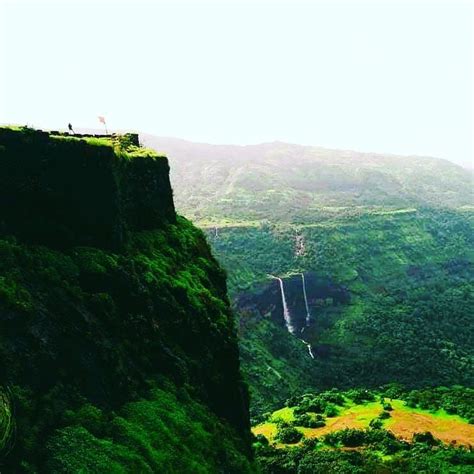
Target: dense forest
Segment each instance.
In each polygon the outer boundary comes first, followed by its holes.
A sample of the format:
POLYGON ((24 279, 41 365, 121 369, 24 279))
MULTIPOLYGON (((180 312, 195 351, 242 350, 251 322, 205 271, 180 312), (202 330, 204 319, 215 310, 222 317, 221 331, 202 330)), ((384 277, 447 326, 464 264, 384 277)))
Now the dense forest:
POLYGON ((337 217, 319 224, 242 226, 220 228, 216 237, 214 229, 209 229, 208 237, 218 258, 229 272, 231 290, 233 295, 251 294, 269 283, 268 274, 285 276, 301 272, 314 272, 347 288, 351 296, 350 302, 343 304, 328 304, 318 298, 310 302, 312 325, 305 331, 305 337, 322 356, 309 361, 306 348, 287 333, 284 327, 258 313, 240 312, 241 356, 253 395, 252 411, 272 407, 295 390, 316 387, 320 388, 360 386, 375 386, 395 381, 414 386, 462 383, 472 386, 474 378, 472 307, 473 303, 472 214, 468 211, 421 209, 390 213, 368 212, 360 216, 337 217), (297 254, 297 240, 304 243, 304 253, 297 254))

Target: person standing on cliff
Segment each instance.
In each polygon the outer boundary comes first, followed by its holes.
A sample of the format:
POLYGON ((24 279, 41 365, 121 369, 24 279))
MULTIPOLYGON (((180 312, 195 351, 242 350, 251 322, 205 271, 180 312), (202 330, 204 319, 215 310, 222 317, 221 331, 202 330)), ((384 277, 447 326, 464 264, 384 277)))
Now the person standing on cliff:
POLYGON ((71 131, 73 135, 75 134, 73 128, 72 129, 72 124, 70 123, 68 123, 68 129, 71 134, 71 131))

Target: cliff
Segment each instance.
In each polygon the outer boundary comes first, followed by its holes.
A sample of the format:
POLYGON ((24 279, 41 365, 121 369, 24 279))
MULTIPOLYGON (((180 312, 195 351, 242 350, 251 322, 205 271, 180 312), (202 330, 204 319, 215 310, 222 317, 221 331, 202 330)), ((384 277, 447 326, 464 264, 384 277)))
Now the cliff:
POLYGON ((167 222, 172 223, 176 220, 169 177, 168 160, 152 151, 138 147, 138 135, 78 138, 62 134, 54 134, 36 130, 0 128, 0 201, 2 208, 0 219, 0 233, 18 235, 22 240, 62 248, 78 245, 90 245, 109 248, 119 248, 127 241, 129 232, 162 227, 167 222))
POLYGON ((0 426, 15 426, 0 432, 0 436, 16 433, 3 443, 2 472, 244 472, 251 471, 247 390, 241 379, 235 328, 227 297, 225 275, 213 257, 202 233, 174 212, 167 159, 139 147, 135 137, 70 137, 23 129, 0 129, 0 384, 5 395, 5 413, 14 413, 13 420, 0 419, 0 426))

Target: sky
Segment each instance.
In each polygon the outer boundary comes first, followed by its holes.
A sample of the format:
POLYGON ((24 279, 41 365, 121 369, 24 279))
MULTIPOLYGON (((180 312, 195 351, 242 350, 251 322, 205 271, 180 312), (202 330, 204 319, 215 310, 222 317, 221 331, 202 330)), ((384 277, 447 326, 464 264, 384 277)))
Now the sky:
POLYGON ((76 129, 101 127, 96 116, 105 115, 110 130, 128 129, 210 143, 254 144, 274 140, 352 150, 436 156, 473 167, 473 122, 473 1, 383 0, 371 1, 307 0, 217 0, 213 1, 153 0, 0 0, 0 123, 26 124, 40 128, 64 129, 69 121, 76 129))

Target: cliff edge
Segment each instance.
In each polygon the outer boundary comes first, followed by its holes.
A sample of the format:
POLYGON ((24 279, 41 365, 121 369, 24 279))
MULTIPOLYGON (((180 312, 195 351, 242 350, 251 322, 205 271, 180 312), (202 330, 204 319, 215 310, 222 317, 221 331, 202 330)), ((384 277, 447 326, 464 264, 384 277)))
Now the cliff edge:
POLYGON ((129 232, 162 227, 166 223, 173 223, 176 219, 169 177, 168 160, 152 151, 139 147, 137 134, 114 135, 102 137, 88 136, 79 137, 30 129, 0 128, 0 200, 1 206, 0 233, 18 235, 22 240, 62 248, 78 245, 88 245, 109 248, 119 248, 126 243, 129 232))
POLYGON ((27 129, 1 128, 0 133, 0 377, 5 408, 11 419, 0 421, 0 426, 9 427, 2 432, 3 472, 250 472, 248 395, 240 374, 236 331, 227 296, 225 274, 214 259, 203 234, 185 219, 175 215, 167 159, 139 146, 135 135, 104 137, 73 137, 27 129))

